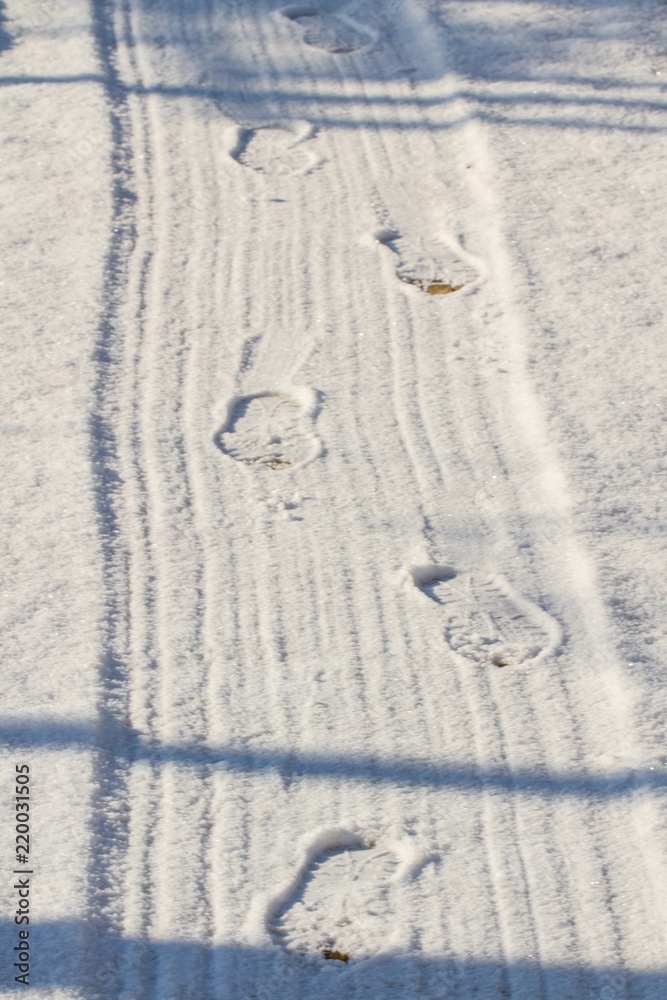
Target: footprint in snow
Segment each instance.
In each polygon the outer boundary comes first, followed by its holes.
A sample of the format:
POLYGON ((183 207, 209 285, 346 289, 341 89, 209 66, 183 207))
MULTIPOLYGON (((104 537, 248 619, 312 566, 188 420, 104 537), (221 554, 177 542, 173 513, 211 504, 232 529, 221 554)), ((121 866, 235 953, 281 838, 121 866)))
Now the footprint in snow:
POLYGON ((303 956, 315 956, 340 963, 354 962, 382 951, 391 933, 396 914, 393 887, 401 871, 401 859, 393 851, 340 832, 330 838, 330 847, 322 843, 304 867, 290 894, 268 919, 268 927, 274 941, 291 953, 303 956))
POLYGON ((480 280, 481 270, 474 258, 461 248, 456 240, 424 240, 417 244, 410 243, 397 230, 382 228, 373 232, 373 238, 392 253, 395 259, 396 275, 401 282, 432 295, 445 295, 457 292, 467 286, 472 286, 480 280))
POLYGON ((321 454, 321 444, 311 428, 317 409, 317 394, 305 387, 293 387, 289 392, 270 391, 234 396, 228 401, 226 418, 214 437, 215 443, 224 454, 239 462, 275 471, 280 471, 301 466, 321 454))
POLYGON ((235 126, 229 131, 227 144, 229 155, 237 162, 243 166, 264 174, 287 176, 302 176, 311 172, 321 165, 322 160, 313 147, 316 130, 310 123, 297 121, 251 127, 235 126))
POLYGON ((453 651, 469 660, 484 666, 507 667, 535 665, 557 649, 561 641, 561 632, 558 623, 545 611, 516 593, 502 576, 480 572, 460 571, 448 566, 431 565, 411 568, 410 574, 415 585, 442 608, 445 639, 453 651))
POLYGON ((305 43, 333 54, 347 54, 368 46, 373 40, 372 35, 342 14, 332 14, 310 7, 291 6, 282 9, 282 14, 305 28, 303 38, 305 43))

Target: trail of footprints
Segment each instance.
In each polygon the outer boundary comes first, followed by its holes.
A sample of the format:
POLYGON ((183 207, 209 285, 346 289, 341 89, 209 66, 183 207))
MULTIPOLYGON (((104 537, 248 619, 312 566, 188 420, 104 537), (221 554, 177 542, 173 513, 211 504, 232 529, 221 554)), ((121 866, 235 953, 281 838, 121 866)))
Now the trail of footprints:
MULTIPOLYGON (((230 130, 229 155, 242 166, 268 175, 300 176, 310 173, 318 167, 322 161, 311 141, 315 138, 316 130, 310 123, 288 120, 251 126, 237 126, 230 130)), ((347 54, 368 46, 374 40, 372 35, 347 17, 308 6, 290 6, 282 9, 282 15, 304 28, 303 39, 306 44, 333 54, 347 54)))
MULTIPOLYGON (((341 967, 381 952, 390 937, 396 907, 392 890, 400 870, 399 858, 390 850, 356 840, 323 847, 303 870, 290 894, 270 912, 266 922, 273 940, 291 954, 328 960, 341 967)), ((499 668, 535 665, 556 650, 561 640, 560 627, 545 611, 515 593, 504 577, 444 566, 431 565, 409 568, 413 584, 441 609, 445 641, 454 653, 476 666, 499 668)), ((265 391, 231 397, 225 419, 213 438, 224 456, 254 468, 278 472, 300 467, 323 452, 313 429, 317 398, 311 390, 299 388, 283 392, 265 391)), ((426 240, 419 245, 409 242, 397 229, 381 228, 372 233, 375 240, 395 257, 395 273, 400 282, 433 296, 453 294, 480 281, 483 268, 453 240, 426 240)), ((235 129, 229 154, 244 167, 266 174, 304 175, 321 163, 311 144, 316 132, 308 123, 280 123, 235 129)), ((303 28, 304 43, 335 55, 354 52, 371 44, 373 36, 348 18, 312 7, 289 6, 281 14, 303 28)))

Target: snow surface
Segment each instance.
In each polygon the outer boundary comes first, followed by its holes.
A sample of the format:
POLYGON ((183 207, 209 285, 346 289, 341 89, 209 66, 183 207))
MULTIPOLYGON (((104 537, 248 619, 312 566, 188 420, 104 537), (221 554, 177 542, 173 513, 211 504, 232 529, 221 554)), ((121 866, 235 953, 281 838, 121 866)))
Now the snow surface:
POLYGON ((25 989, 14 981, 14 764, 31 765, 31 996, 74 1000, 408 1000, 658 1000, 667 996, 665 750, 667 665, 664 507, 667 433, 665 308, 667 113, 667 6, 659 0, 316 0, 300 7, 267 0, 6 0, 0 5, 3 429, 2 769, 1 996, 25 989))

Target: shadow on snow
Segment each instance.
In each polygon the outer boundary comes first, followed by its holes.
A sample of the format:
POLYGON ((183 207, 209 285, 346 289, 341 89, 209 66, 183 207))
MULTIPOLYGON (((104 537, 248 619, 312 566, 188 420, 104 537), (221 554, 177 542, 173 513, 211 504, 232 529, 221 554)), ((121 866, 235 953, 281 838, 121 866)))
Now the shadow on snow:
POLYGON ((152 744, 144 740, 141 734, 107 717, 105 721, 90 725, 46 720, 32 723, 0 721, 0 741, 18 753, 38 750, 57 751, 75 748, 92 750, 99 756, 100 768, 110 763, 121 768, 143 760, 157 765, 173 763, 185 766, 221 768, 244 774, 276 773, 286 781, 326 778, 358 781, 374 785, 389 784, 443 789, 476 790, 489 789, 538 796, 571 797, 592 800, 619 799, 638 791, 659 792, 667 788, 667 773, 664 769, 618 770, 605 773, 555 772, 526 769, 508 770, 502 767, 477 767, 452 761, 406 758, 385 759, 357 754, 308 754, 287 750, 225 746, 152 744))
MULTIPOLYGON (((85 955, 86 931, 83 923, 62 921, 30 924, 30 984, 40 989, 73 989, 87 1000, 110 1000, 122 995, 138 999, 150 996, 203 1000, 290 1000, 306 998, 349 998, 426 997, 492 1000, 514 997, 547 998, 551 1000, 589 1000, 607 996, 616 1000, 654 1000, 667 994, 667 972, 630 970, 612 966, 583 967, 572 964, 547 963, 454 957, 439 959, 412 954, 385 953, 357 963, 332 963, 315 956, 302 957, 288 954, 273 944, 262 948, 233 944, 214 946, 184 941, 153 941, 143 938, 124 938, 105 932, 97 938, 98 952, 85 955)), ((18 940, 16 926, 7 920, 0 923, 0 937, 7 957, 18 940)), ((24 989, 12 980, 9 988, 24 989)))

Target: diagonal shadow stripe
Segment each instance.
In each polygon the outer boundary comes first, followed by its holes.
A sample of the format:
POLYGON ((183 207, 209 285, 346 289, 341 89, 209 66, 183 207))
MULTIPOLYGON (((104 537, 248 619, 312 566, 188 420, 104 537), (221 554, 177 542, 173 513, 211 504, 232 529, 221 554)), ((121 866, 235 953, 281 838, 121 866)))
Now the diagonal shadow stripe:
POLYGON ((246 774, 274 772, 291 779, 306 778, 344 779, 370 783, 478 790, 483 788, 546 796, 598 799, 617 799, 641 790, 658 792, 667 788, 667 772, 661 768, 627 769, 602 774, 593 772, 552 772, 523 768, 510 771, 502 767, 479 767, 454 761, 439 761, 432 758, 382 758, 359 754, 325 754, 296 752, 286 749, 252 749, 228 746, 148 744, 137 731, 127 729, 108 719, 105 726, 106 738, 101 746, 99 725, 45 720, 28 723, 0 719, 0 744, 25 753, 41 749, 55 751, 71 748, 89 749, 114 758, 119 762, 148 761, 155 764, 172 763, 196 767, 215 766, 246 774))

